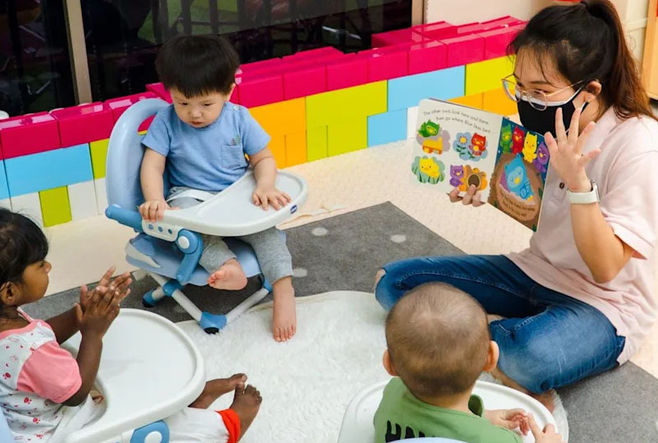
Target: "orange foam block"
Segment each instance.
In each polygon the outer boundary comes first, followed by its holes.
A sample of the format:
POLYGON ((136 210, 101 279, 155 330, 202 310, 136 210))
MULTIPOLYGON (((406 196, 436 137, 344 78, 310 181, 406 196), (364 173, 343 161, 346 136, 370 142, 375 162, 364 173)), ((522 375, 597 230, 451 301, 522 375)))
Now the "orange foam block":
POLYGON ((509 98, 502 88, 496 90, 485 92, 483 94, 483 105, 482 109, 486 111, 492 112, 506 116, 513 115, 518 113, 517 104, 509 98))

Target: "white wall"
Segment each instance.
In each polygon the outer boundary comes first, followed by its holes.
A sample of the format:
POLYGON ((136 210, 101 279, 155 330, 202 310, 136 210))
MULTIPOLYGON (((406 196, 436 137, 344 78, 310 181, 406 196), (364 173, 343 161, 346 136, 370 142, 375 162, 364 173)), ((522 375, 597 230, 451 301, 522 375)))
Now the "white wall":
MULTIPOLYGON (((528 20, 541 9, 554 3, 561 3, 553 0, 426 0, 426 7, 425 16, 426 22, 433 22, 443 20, 456 24, 460 24, 478 21, 484 21, 503 16, 511 15, 521 19, 528 20)), ((646 22, 649 0, 612 0, 617 8, 621 18, 625 25, 629 42, 638 60, 642 59, 644 44, 646 22)))

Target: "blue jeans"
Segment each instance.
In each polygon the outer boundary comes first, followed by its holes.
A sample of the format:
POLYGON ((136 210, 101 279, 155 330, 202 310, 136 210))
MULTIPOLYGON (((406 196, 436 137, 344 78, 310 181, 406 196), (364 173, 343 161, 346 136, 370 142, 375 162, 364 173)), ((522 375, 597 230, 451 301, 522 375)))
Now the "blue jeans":
POLYGON ((491 335, 500 348, 499 370, 531 392, 538 394, 550 389, 563 387, 589 376, 599 374, 617 366, 617 358, 623 349, 626 337, 618 336, 612 323, 596 308, 568 296, 540 286, 504 256, 457 256, 408 259, 388 264, 383 268, 386 273, 377 285, 376 298, 387 311, 408 291, 421 284, 431 282, 444 282, 460 289, 477 299, 488 313, 500 315, 508 318, 490 323, 491 335))

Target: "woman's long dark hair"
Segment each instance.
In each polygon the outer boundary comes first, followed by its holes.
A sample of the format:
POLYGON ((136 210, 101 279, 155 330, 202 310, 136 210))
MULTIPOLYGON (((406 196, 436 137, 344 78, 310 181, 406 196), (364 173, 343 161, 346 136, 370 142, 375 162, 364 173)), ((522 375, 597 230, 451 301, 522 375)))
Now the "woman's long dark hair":
POLYGON ((48 245, 46 237, 40 228, 29 218, 6 209, 0 208, 0 289, 8 282, 18 283, 22 281, 22 277, 25 270, 31 264, 44 260, 48 252, 48 245))
POLYGON ((612 105, 618 118, 625 119, 644 115, 654 118, 648 96, 641 82, 638 65, 627 44, 622 24, 614 5, 608 0, 592 0, 569 6, 553 6, 545 8, 532 18, 526 27, 514 40, 510 45, 509 52, 517 55, 521 49, 530 49, 540 57, 546 57, 555 61, 559 73, 572 83, 597 80, 602 84, 601 98, 605 107, 602 112, 612 105))

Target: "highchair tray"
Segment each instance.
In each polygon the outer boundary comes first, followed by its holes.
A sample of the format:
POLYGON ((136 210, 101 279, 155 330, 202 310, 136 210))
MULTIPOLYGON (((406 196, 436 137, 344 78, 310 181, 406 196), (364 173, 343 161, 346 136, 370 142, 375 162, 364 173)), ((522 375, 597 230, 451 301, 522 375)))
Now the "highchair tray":
MULTIPOLYGON (((375 413, 382 399, 384 389, 389 381, 385 381, 369 387, 359 392, 351 401, 346 410, 339 436, 338 443, 372 443, 375 439, 373 421, 375 413)), ((488 382, 477 380, 473 393, 482 399, 487 410, 522 408, 528 413, 532 413, 540 428, 544 428, 548 424, 557 425, 551 413, 540 403, 531 397, 520 392, 504 386, 488 382)), ((521 436, 523 443, 532 443, 536 440, 532 435, 521 436)))
POLYGON ((218 236, 233 237, 251 234, 265 230, 285 221, 305 202, 308 194, 308 186, 305 179, 284 171, 278 171, 276 185, 277 189, 288 194, 291 198, 291 202, 284 207, 277 211, 271 207, 266 211, 252 202, 252 195, 256 185, 253 171, 249 170, 245 175, 228 188, 196 206, 186 209, 165 211, 163 223, 179 226, 200 233, 218 236))
MULTIPOLYGON (((194 401, 203 390, 205 382, 204 362, 200 352, 187 335, 169 320, 147 311, 132 309, 122 309, 120 314, 109 329, 103 340, 103 350, 96 385, 104 397, 103 410, 100 417, 66 438, 64 443, 82 443, 101 442, 165 418, 182 409, 194 401)), ((82 336, 78 333, 65 343, 67 348, 76 354, 82 336)))

